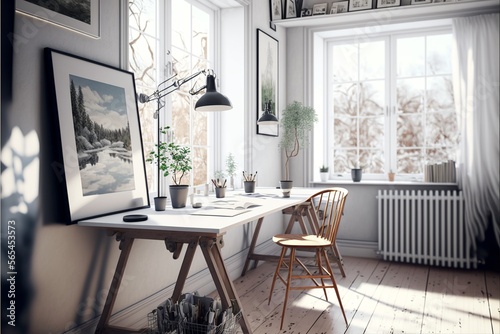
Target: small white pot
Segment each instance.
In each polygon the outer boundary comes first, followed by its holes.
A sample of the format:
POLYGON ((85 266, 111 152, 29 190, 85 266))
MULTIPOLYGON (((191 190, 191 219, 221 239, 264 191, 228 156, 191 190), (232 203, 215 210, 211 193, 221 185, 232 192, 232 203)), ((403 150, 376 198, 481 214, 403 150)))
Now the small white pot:
POLYGON ((328 178, 329 173, 327 172, 320 172, 320 176, 321 182, 325 182, 329 179, 328 178))

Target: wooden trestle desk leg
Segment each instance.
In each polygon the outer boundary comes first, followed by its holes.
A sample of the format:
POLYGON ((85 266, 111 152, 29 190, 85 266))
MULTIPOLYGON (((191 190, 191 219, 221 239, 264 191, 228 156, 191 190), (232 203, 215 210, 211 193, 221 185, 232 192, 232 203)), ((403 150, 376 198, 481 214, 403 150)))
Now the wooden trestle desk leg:
POLYGON ((225 267, 222 256, 219 248, 222 247, 222 238, 221 236, 217 238, 203 237, 200 240, 200 246, 213 279, 222 302, 223 309, 227 309, 228 307, 233 306, 242 312, 241 314, 240 323, 243 333, 247 334, 251 334, 252 332, 245 315, 241 307, 241 303, 225 267))
POLYGON ((97 334, 104 333, 107 326, 118 292, 121 282, 134 240, 133 238, 126 238, 120 240, 119 234, 116 239, 120 241, 120 246, 121 252, 119 258, 111 284, 103 310, 98 324, 95 333, 97 334))
MULTIPOLYGON (((275 255, 254 254, 256 244, 264 218, 265 217, 258 218, 257 224, 253 233, 252 240, 248 252, 243 270, 241 276, 245 275, 248 268, 251 260, 254 260, 254 268, 256 268, 258 264, 258 261, 277 261, 279 258, 279 256, 275 255)), ((291 217, 284 233, 290 233, 295 221, 299 220, 302 228, 303 233, 306 233, 305 230, 304 224, 300 215, 299 210, 300 205, 296 206, 293 206, 284 210, 283 209, 283 214, 291 214, 291 217)))
POLYGON ((178 302, 182 293, 183 288, 189 273, 190 268, 197 248, 198 242, 190 242, 188 245, 179 273, 174 289, 172 296, 172 300, 175 302, 178 302))
MULTIPOLYGON (((243 270, 241 276, 245 275, 251 260, 252 260, 252 256, 254 253, 255 248, 258 237, 263 221, 264 217, 262 217, 258 219, 257 224, 253 233, 252 239, 247 256, 243 270)), ((255 259, 254 265, 254 269, 256 267, 258 263, 258 259, 255 259)))

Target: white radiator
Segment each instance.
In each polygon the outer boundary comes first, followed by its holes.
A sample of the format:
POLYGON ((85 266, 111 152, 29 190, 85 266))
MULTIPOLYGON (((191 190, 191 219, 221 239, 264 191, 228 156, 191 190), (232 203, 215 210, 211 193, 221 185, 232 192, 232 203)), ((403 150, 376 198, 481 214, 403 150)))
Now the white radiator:
POLYGON ((464 199, 461 191, 440 191, 378 190, 378 242, 379 254, 383 255, 384 260, 460 268, 476 268, 477 262, 476 257, 471 255, 471 245, 464 221, 464 199))

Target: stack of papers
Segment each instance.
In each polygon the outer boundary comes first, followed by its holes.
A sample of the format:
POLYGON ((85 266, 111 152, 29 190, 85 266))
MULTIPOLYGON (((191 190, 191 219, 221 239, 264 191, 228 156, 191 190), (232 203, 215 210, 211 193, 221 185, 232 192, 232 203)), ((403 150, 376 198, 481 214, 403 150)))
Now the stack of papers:
POLYGON ((192 215, 218 216, 231 217, 250 211, 249 209, 256 206, 259 206, 259 204, 249 202, 233 200, 218 200, 211 203, 203 209, 193 212, 192 215))

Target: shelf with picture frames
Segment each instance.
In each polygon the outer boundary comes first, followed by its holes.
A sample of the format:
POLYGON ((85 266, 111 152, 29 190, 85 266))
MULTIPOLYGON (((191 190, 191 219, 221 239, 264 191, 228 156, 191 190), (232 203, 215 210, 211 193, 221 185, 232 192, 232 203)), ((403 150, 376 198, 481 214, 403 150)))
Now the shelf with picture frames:
MULTIPOLYGON (((409 0, 411 4, 399 6, 377 8, 339 13, 333 14, 329 14, 332 3, 338 3, 338 1, 333 2, 331 1, 327 2, 327 14, 314 15, 303 17, 292 18, 272 21, 275 25, 287 28, 298 27, 318 27, 347 28, 359 26, 360 24, 369 25, 373 21, 373 25, 405 22, 419 20, 430 20, 493 13, 500 11, 500 0, 409 0)), ((377 1, 383 0, 372 0, 377 6, 377 1)))

